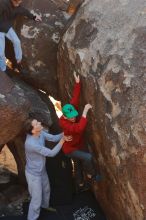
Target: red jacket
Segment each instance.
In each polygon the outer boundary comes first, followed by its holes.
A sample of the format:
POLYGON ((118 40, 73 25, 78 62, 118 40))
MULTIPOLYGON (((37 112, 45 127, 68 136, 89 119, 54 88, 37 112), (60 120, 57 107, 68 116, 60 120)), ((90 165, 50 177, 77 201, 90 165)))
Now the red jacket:
MULTIPOLYGON (((76 150, 82 149, 84 147, 83 134, 86 127, 87 121, 87 119, 83 117, 82 117, 76 122, 71 122, 66 119, 62 116, 59 120, 59 123, 61 127, 62 128, 65 135, 71 135, 72 137, 72 141, 66 142, 63 144, 63 148, 62 148, 64 153, 67 154, 68 154, 76 150)), ((78 109, 79 102, 80 90, 80 83, 76 83, 74 88, 72 100, 71 98, 70 103, 71 104, 77 109, 78 109)))

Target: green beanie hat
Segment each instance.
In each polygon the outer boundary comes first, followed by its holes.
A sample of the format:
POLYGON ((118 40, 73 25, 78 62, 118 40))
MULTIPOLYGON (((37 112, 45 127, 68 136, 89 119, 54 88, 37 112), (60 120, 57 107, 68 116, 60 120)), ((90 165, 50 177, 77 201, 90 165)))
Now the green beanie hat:
POLYGON ((69 104, 67 104, 62 107, 62 111, 64 116, 70 119, 71 118, 77 117, 78 116, 78 112, 76 110, 73 105, 69 104))

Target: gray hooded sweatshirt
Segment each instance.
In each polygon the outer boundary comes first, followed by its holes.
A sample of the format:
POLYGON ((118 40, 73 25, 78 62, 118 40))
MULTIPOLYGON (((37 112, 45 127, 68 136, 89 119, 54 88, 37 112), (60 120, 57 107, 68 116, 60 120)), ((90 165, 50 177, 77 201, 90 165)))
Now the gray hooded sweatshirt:
POLYGON ((28 134, 26 138, 25 145, 26 163, 26 171, 33 175, 37 176, 41 175, 43 171, 45 171, 46 156, 50 157, 54 157, 60 150, 62 146, 58 143, 53 149, 48 149, 50 148, 45 147, 45 140, 56 142, 60 141, 63 135, 62 133, 57 135, 52 135, 44 131, 42 131, 40 135, 41 136, 35 137, 34 136, 28 134))

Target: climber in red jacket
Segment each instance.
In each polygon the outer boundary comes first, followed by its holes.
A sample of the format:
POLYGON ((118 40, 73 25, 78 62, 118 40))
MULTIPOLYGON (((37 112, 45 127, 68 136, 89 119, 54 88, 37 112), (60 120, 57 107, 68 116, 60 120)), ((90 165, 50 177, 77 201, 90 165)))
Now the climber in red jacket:
MULTIPOLYGON (((62 107, 62 112, 63 114, 59 121, 59 123, 62 129, 63 129, 64 135, 68 136, 72 136, 72 141, 68 142, 65 142, 62 149, 65 154, 69 157, 74 158, 72 159, 76 158, 84 162, 85 168, 86 166, 87 176, 89 179, 93 179, 97 181, 100 179, 100 175, 95 175, 95 170, 93 164, 93 159, 91 154, 87 152, 83 151, 83 150, 85 146, 83 136, 87 123, 87 118, 86 118, 88 111, 93 107, 89 104, 86 104, 83 111, 81 118, 78 118, 78 110, 80 91, 80 78, 74 73, 75 82, 76 82, 73 93, 73 96, 69 104, 67 104, 62 107)), ((79 168, 82 167, 78 163, 79 168)), ((80 186, 84 183, 79 183, 80 186)), ((78 173, 79 175, 82 173, 78 173)))

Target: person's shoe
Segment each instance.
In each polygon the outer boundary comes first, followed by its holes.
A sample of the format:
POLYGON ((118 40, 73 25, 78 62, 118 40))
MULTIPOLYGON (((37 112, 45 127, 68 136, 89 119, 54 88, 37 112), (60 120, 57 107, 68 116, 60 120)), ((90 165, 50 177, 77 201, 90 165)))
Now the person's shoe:
POLYGON ((49 208, 44 208, 44 210, 52 212, 57 212, 57 210, 56 209, 52 207, 47 207, 49 208))
POLYGON ((24 67, 22 63, 23 62, 19 62, 19 64, 18 62, 16 68, 20 73, 24 68, 24 67))
POLYGON ((87 175, 87 181, 90 183, 94 182, 98 182, 102 180, 103 178, 101 175, 97 174, 98 175, 93 175, 91 176, 87 175))
POLYGON ((104 178, 102 176, 98 174, 99 175, 94 175, 91 177, 92 181, 94 181, 98 182, 102 180, 104 178))
POLYGON ((83 192, 89 190, 90 186, 89 188, 89 184, 88 186, 87 183, 82 184, 84 185, 79 185, 77 191, 77 193, 83 192))
POLYGON ((23 66, 23 69, 21 65, 21 67, 19 66, 20 67, 15 67, 14 70, 15 72, 20 73, 23 75, 28 75, 29 74, 29 70, 26 70, 23 66))

